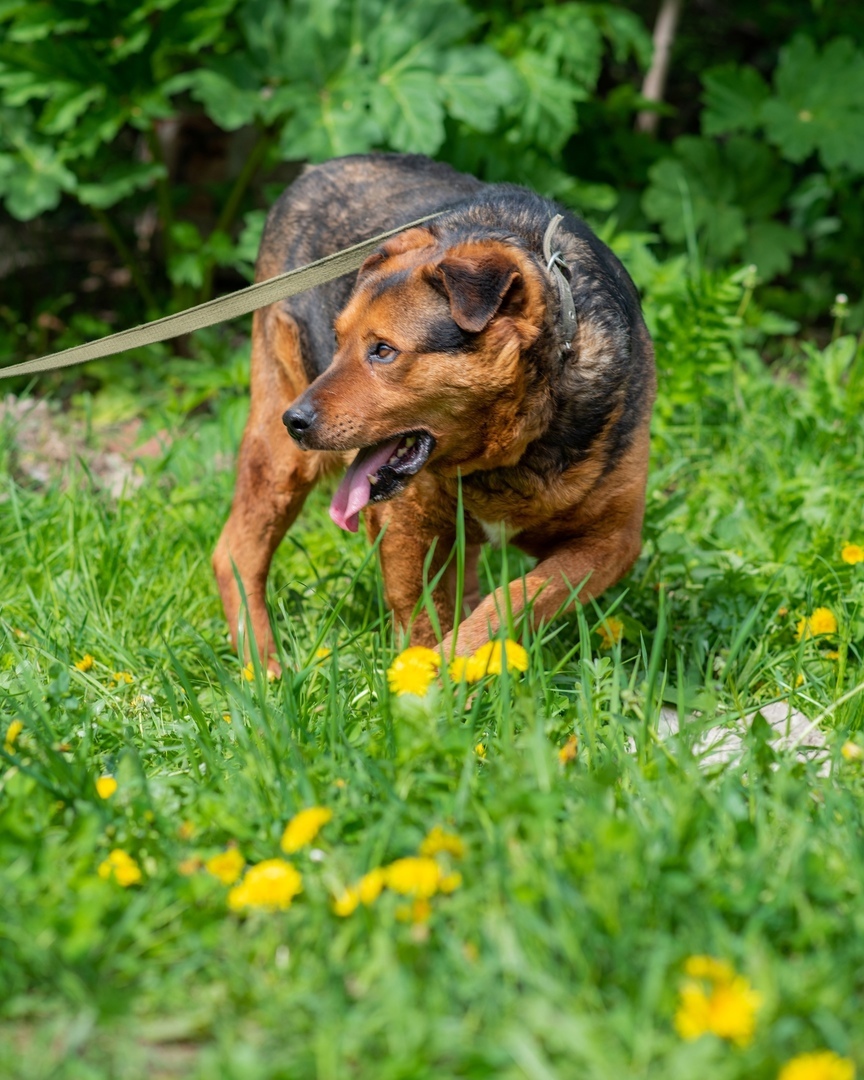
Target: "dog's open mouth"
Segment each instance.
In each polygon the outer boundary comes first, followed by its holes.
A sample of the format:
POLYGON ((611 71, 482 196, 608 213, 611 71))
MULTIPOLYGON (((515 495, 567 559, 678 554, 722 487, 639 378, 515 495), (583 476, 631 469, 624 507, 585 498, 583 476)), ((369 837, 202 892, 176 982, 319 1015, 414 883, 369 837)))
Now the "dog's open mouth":
POLYGON ((405 486, 409 478, 419 472, 426 463, 435 445, 435 438, 427 431, 414 431, 359 450, 333 497, 330 508, 331 519, 343 529, 354 532, 358 530, 359 511, 370 502, 384 501, 399 493, 405 486))

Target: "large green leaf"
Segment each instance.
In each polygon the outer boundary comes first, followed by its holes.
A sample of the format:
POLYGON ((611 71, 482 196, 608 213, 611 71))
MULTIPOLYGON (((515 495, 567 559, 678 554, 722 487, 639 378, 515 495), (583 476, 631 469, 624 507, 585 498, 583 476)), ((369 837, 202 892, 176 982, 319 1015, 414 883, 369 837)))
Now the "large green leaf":
POLYGON ((77 196, 83 204, 102 209, 110 208, 137 190, 149 186, 166 175, 165 167, 158 163, 148 162, 118 161, 107 168, 98 181, 89 181, 79 182, 77 188, 77 196))
POLYGON ((755 262, 765 277, 788 268, 790 254, 801 250, 801 243, 786 226, 774 229, 771 219, 781 208, 790 184, 789 169, 778 161, 770 149, 748 137, 734 136, 724 145, 710 139, 686 136, 674 142, 675 157, 661 159, 649 171, 650 183, 643 197, 643 208, 648 218, 659 223, 666 239, 680 243, 696 237, 710 260, 721 260, 736 256, 755 262))
POLYGON ((383 74, 373 86, 370 97, 372 116, 386 134, 387 141, 393 148, 401 151, 434 154, 442 144, 444 137, 444 109, 442 103, 442 89, 434 73, 426 70, 410 69, 383 74))
POLYGON ((702 132, 707 135, 755 131, 761 124, 761 107, 769 94, 769 88, 759 74, 752 68, 728 64, 709 70, 703 78, 704 91, 703 98, 705 106, 701 118, 702 132))
POLYGON ((748 227, 746 240, 742 252, 743 262, 755 264, 763 278, 769 279, 789 271, 792 264, 792 256, 802 254, 805 249, 805 240, 802 233, 779 221, 765 220, 751 223, 748 227))
POLYGON ((200 102, 208 116, 221 128, 231 131, 253 122, 260 113, 264 104, 263 89, 249 67, 240 62, 241 58, 236 56, 227 59, 208 70, 200 69, 178 76, 166 85, 169 93, 176 93, 187 88, 194 99, 200 102))
POLYGON ((511 66, 491 48, 479 46, 450 49, 447 53, 439 81, 447 113, 479 131, 491 131, 497 124, 502 111, 517 100, 519 93, 519 82, 511 66))
POLYGON ((292 96, 293 107, 290 117, 283 123, 279 144, 282 155, 287 159, 320 161, 330 157, 367 151, 371 147, 384 141, 385 137, 381 128, 354 95, 343 93, 321 95, 310 88, 285 88, 284 93, 292 96))
POLYGON ((57 206, 64 191, 74 190, 75 178, 48 146, 29 146, 26 155, 16 156, 0 153, 0 194, 9 213, 20 220, 29 220, 57 206))
POLYGON ((817 151, 825 167, 834 168, 845 166, 864 173, 864 54, 847 38, 836 39, 827 45, 821 55, 808 37, 801 35, 781 50, 775 81, 776 96, 763 103, 761 114, 767 136, 789 161, 801 162, 817 151))

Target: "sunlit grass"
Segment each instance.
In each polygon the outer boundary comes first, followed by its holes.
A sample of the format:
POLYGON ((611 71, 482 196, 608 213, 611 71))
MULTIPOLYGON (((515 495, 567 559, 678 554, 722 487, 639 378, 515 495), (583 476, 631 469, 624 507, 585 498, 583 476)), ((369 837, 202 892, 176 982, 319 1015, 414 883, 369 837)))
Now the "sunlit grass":
MULTIPOLYGON (((794 1055, 826 1049, 864 1063, 859 1003, 864 962, 862 812, 862 570, 841 552, 864 541, 858 494, 864 485, 864 437, 849 415, 850 376, 814 361, 803 384, 743 364, 705 400, 657 420, 643 555, 628 578, 596 603, 531 634, 513 626, 528 652, 528 668, 465 682, 442 673, 422 697, 393 693, 386 674, 397 653, 374 560, 364 540, 335 534, 317 492, 276 558, 271 598, 286 675, 272 683, 257 663, 247 676, 230 650, 208 560, 230 500, 231 480, 211 451, 237 441, 235 407, 189 422, 137 492, 113 501, 72 468, 64 484, 36 491, 4 478, 0 507, 1 624, 0 743, 0 1072, 17 1077, 626 1077, 773 1078, 794 1055), (713 1034, 683 1040, 674 1023, 688 956, 726 960, 759 996, 752 1040, 743 1045, 713 1034), (391 889, 341 915, 333 907, 363 876, 418 853, 435 825, 460 837, 459 885, 428 898, 428 910, 391 889), (755 722, 731 762, 704 766, 695 752, 700 732, 780 700, 818 722, 826 752, 817 763, 772 749, 767 724, 755 722), (230 850, 247 866, 284 859, 302 876, 302 889, 280 910, 230 907, 229 888, 204 863, 230 850), (313 842, 287 854, 280 845, 287 822, 306 806, 333 811, 313 842), (125 882, 98 868, 118 849, 133 859, 142 880, 125 882), (837 632, 807 636, 796 629, 820 607, 834 614, 837 632), (663 736, 662 709, 678 713, 681 734, 663 736)), ((487 589, 528 566, 516 551, 487 551, 482 564, 487 589)))

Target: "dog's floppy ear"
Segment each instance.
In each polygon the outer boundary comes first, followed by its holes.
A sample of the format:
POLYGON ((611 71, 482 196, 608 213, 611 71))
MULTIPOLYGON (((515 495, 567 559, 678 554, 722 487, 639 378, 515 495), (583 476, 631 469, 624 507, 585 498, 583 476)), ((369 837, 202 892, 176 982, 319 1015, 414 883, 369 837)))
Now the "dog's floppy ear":
POLYGON ((415 227, 391 238, 369 256, 360 267, 358 273, 358 281, 370 272, 378 268, 388 259, 412 250, 428 247, 435 242, 427 229, 419 227, 415 227))
POLYGON ((502 306, 521 287, 522 277, 514 260, 505 250, 492 248, 469 254, 448 254, 435 268, 432 283, 444 291, 449 301, 453 319, 459 327, 466 331, 476 333, 485 329, 502 306))

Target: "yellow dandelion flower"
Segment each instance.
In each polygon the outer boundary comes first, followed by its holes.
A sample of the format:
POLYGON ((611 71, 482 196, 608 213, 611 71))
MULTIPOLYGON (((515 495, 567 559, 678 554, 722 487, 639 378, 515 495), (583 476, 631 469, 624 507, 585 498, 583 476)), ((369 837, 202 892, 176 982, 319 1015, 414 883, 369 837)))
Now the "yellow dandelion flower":
POLYGON ((94 663, 94 657, 89 654, 85 654, 82 658, 74 663, 74 668, 79 671, 86 672, 90 670, 94 663))
POLYGON ((184 821, 179 826, 177 830, 178 835, 181 840, 189 840, 195 835, 196 831, 195 825, 192 822, 184 821))
POLYGON ((133 675, 127 671, 118 671, 113 673, 113 678, 118 685, 122 683, 127 685, 133 683, 134 679, 133 675))
POLYGON ((840 655, 838 650, 829 650, 825 652, 824 651, 823 655, 825 659, 834 660, 839 660, 839 655, 840 655))
POLYGON ((230 713, 223 713, 222 718, 225 723, 230 724, 232 723, 232 718, 230 713))
POLYGON ((601 648, 608 650, 610 649, 621 640, 624 630, 624 624, 620 619, 614 616, 610 616, 598 627, 598 632, 601 639, 601 648))
POLYGON ((864 760, 864 749, 857 744, 851 741, 846 741, 841 748, 841 753, 844 759, 848 762, 858 762, 864 760))
POLYGON ((704 979, 714 982, 730 982, 735 976, 734 968, 729 962, 705 955, 692 955, 685 961, 684 970, 687 975, 694 979, 704 979))
POLYGON ((431 897, 438 890, 442 876, 441 868, 434 859, 423 856, 408 857, 397 860, 385 868, 385 879, 388 887, 401 895, 423 898, 431 897))
POLYGON ((805 684, 805 677, 803 673, 799 673, 796 677, 795 682, 795 687, 798 688, 805 684))
POLYGON ((838 625, 835 615, 827 607, 821 607, 814 610, 812 614, 801 619, 797 622, 796 639, 799 641, 818 636, 837 633, 838 625))
POLYGON ((184 876, 191 876, 201 869, 202 865, 202 860, 196 856, 192 856, 180 861, 177 868, 179 873, 184 876))
POLYGON ((344 918, 350 916, 358 908, 360 901, 359 890, 352 886, 345 889, 338 897, 334 898, 332 905, 332 909, 336 915, 344 918))
POLYGON ((141 870, 134 859, 121 849, 114 849, 104 861, 98 867, 98 876, 106 880, 113 877, 119 885, 126 887, 139 883, 142 878, 141 870))
POLYGON ((247 681, 253 681, 255 677, 254 665, 251 661, 245 665, 242 670, 242 676, 247 681))
POLYGON ((205 869, 225 885, 233 885, 240 877, 246 862, 239 850, 235 847, 213 856, 205 861, 205 869))
POLYGON ((320 661, 325 660, 331 656, 332 650, 327 647, 321 647, 316 650, 315 654, 315 658, 320 661))
POLYGON ((509 673, 516 671, 527 672, 529 660, 527 651, 519 644, 510 640, 502 642, 498 641, 490 642, 476 650, 466 666, 466 678, 470 681, 475 681, 486 674, 500 675, 505 665, 509 673))
POLYGON ((361 903, 366 906, 371 906, 378 898, 386 883, 386 874, 382 868, 375 868, 367 873, 355 884, 346 888, 339 896, 334 899, 332 906, 334 913, 342 917, 346 917, 353 913, 361 903))
POLYGON ((781 606, 777 612, 777 617, 785 617, 789 614, 787 606, 781 606))
POLYGON ((432 909, 428 900, 423 898, 417 898, 410 905, 406 904, 397 906, 395 913, 397 919, 402 922, 425 923, 430 918, 432 909))
POLYGON ((748 1045, 754 1035, 756 1014, 761 1004, 761 995, 754 991, 746 978, 735 975, 730 966, 709 957, 693 957, 688 963, 693 971, 704 972, 703 982, 687 981, 681 986, 679 1007, 674 1020, 677 1032, 685 1040, 695 1040, 706 1034, 713 1034, 742 1046, 748 1045))
POLYGON ((841 1057, 832 1051, 818 1051, 797 1056, 785 1064, 778 1075, 778 1080, 854 1080, 855 1066, 851 1060, 841 1057))
POLYGON ((447 832, 439 825, 435 825, 429 832, 421 844, 418 852, 423 856, 431 857, 441 852, 445 852, 457 858, 462 858, 465 853, 465 844, 457 834, 447 832))
MULTIPOLYGON (((450 679, 455 682, 468 681, 468 674, 470 662, 469 658, 462 656, 456 656, 451 662, 448 668, 450 679)), ((473 679, 469 681, 477 681, 473 679)))
POLYGON ((281 850, 287 854, 293 854, 314 840, 321 828, 333 818, 333 812, 328 808, 315 806, 302 810, 291 819, 285 829, 280 844, 281 850))
POLYGON ((411 694, 421 697, 426 694, 437 674, 441 659, 440 654, 429 648, 414 646, 405 650, 397 656, 387 673, 388 681, 391 691, 398 695, 411 694))
POLYGON ((841 551, 841 560, 848 564, 854 565, 864 561, 864 548, 857 544, 845 544, 841 551))
POLYGON ((106 800, 110 798, 118 789, 118 784, 115 778, 109 775, 103 775, 96 780, 95 785, 97 793, 101 799, 106 800))
POLYGON ((379 897, 386 883, 386 874, 382 868, 375 868, 363 875, 356 887, 360 902, 367 906, 373 904, 379 897))
POLYGON ((485 745, 481 741, 475 745, 474 751, 478 758, 485 761, 487 754, 487 749, 485 745))
POLYGON ((578 742, 575 735, 571 735, 563 746, 559 749, 558 754, 559 761, 563 766, 576 760, 578 753, 578 742))
POLYGON ((227 899, 229 908, 234 911, 241 911, 245 908, 262 908, 270 910, 284 910, 289 907, 294 897, 302 891, 302 877, 293 866, 284 860, 276 858, 267 860, 249 868, 242 881, 229 891, 227 899))
POLYGON ((19 718, 10 722, 5 735, 5 744, 4 748, 6 752, 10 754, 14 751, 16 742, 24 728, 24 724, 19 718))
POLYGON ((452 872, 441 877, 438 888, 440 892, 447 894, 454 892, 457 888, 461 887, 463 879, 461 873, 457 872, 452 872))

